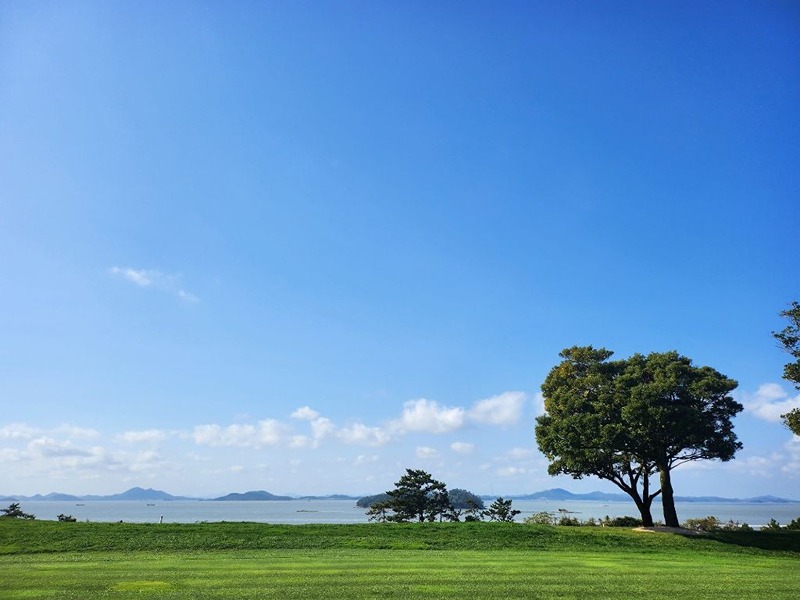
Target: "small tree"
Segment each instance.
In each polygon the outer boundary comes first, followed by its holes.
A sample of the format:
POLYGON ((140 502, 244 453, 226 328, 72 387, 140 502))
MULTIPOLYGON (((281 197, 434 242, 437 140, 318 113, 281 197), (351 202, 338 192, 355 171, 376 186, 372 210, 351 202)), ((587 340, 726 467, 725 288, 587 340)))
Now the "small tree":
POLYGON ((522 511, 511 509, 512 499, 505 500, 501 497, 498 497, 483 514, 491 521, 506 522, 513 522, 515 516, 522 511))
POLYGON ((482 520, 484 505, 483 501, 479 497, 480 505, 472 499, 467 499, 467 505, 465 519, 466 522, 477 522, 482 520))
POLYGON ((387 521, 391 509, 389 501, 378 501, 370 505, 367 514, 369 521, 380 522, 382 523, 387 521))
POLYGON ((422 470, 407 469, 405 473, 395 485, 395 489, 387 492, 389 499, 385 507, 393 512, 385 517, 387 521, 403 522, 414 521, 422 522, 427 521, 433 521, 452 513, 453 508, 450 502, 445 484, 432 478, 430 474, 422 470))
POLYGON ((524 519, 524 524, 537 525, 546 525, 550 526, 555 525, 555 518, 553 514, 545 511, 534 513, 535 514, 530 515, 524 519))
POLYGON ((3 514, 0 517, 5 518, 18 518, 30 520, 36 519, 34 515, 23 512, 20 507, 19 503, 11 503, 8 507, 4 509, 0 509, 3 514))

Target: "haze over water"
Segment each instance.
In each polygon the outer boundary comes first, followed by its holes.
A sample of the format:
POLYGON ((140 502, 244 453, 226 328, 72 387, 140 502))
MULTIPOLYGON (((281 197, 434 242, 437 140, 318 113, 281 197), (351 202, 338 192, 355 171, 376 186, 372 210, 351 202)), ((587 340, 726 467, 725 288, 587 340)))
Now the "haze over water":
MULTIPOLYGON (((206 501, 193 500, 152 502, 136 501, 21 501, 22 509, 43 520, 56 520, 59 514, 72 515, 80 521, 113 522, 158 523, 163 515, 164 523, 185 523, 230 521, 234 522, 245 521, 279 524, 336 523, 367 523, 366 510, 355 506, 356 500, 228 501, 206 501)), ((681 521, 713 515, 723 522, 730 520, 745 522, 754 527, 762 526, 773 518, 783 525, 800 516, 800 503, 763 504, 759 503, 679 503, 677 509, 681 521)), ((614 517, 638 514, 634 505, 628 502, 558 501, 537 500, 533 501, 513 500, 513 508, 522 510, 516 521, 521 521, 531 514, 545 511, 561 515, 559 508, 570 512, 562 514, 584 521, 592 518, 599 520, 606 516, 614 517)), ((661 519, 660 505, 654 505, 653 516, 657 521, 661 519)))

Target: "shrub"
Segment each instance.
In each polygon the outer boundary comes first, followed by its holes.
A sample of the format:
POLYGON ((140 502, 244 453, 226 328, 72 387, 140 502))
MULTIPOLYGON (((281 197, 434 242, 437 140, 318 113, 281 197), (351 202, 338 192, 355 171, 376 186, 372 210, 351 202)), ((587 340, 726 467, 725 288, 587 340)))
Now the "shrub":
POLYGON ((77 519, 71 515, 59 514, 57 518, 59 522, 76 522, 77 519))
POLYGON ((696 531, 712 531, 721 529, 721 522, 714 516, 708 516, 703 518, 689 519, 685 521, 682 525, 685 529, 696 531))
POLYGON ((550 526, 555 525, 555 519, 552 513, 546 512, 539 512, 530 515, 525 518, 524 521, 525 524, 534 525, 548 525, 550 526))
POLYGON ((780 524, 773 517, 766 525, 761 528, 764 531, 777 531, 781 530, 780 524))
POLYGON ((642 526, 643 523, 641 519, 630 516, 626 516, 616 517, 612 519, 606 516, 602 523, 603 526, 610 527, 637 527, 642 526))
POLYGON ((580 526, 581 524, 580 520, 574 517, 563 516, 558 520, 557 524, 561 526, 580 526))
POLYGON ((786 527, 787 530, 800 530, 800 517, 798 517, 790 522, 786 527))

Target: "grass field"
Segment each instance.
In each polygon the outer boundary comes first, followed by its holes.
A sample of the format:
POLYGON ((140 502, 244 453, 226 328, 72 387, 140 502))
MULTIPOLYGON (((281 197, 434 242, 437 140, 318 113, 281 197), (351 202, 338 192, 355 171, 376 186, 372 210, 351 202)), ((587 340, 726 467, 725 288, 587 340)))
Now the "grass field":
POLYGON ((725 532, 705 539, 597 528, 538 527, 515 524, 317 525, 287 526, 241 523, 183 525, 29 522, 0 519, 0 598, 76 598, 432 598, 683 598, 687 600, 710 598, 796 599, 800 594, 800 532, 725 532))

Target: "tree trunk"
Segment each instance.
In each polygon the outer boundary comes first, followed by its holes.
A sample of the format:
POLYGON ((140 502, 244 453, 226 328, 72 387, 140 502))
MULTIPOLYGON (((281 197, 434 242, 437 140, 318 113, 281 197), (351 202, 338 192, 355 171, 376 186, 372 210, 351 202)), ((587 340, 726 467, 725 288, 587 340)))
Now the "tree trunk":
POLYGON ((651 510, 652 498, 646 499, 642 499, 636 495, 631 494, 631 495, 635 502, 640 513, 641 519, 644 527, 652 527, 654 524, 651 510))
POLYGON ((675 506, 673 490, 671 483, 671 477, 669 468, 664 467, 659 469, 662 497, 662 506, 665 523, 667 527, 680 527, 680 525, 675 506))

